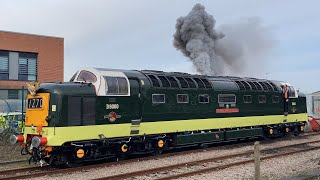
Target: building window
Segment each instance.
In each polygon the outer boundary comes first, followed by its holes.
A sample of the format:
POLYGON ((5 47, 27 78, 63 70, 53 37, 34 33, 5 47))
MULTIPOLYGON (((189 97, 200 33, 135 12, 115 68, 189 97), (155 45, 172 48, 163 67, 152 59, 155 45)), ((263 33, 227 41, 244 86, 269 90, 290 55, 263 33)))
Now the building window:
POLYGON ((8 99, 19 99, 19 90, 13 89, 12 90, 8 90, 8 99))
POLYGON ((0 51, 0 80, 8 80, 9 78, 9 52, 7 51, 0 51))
POLYGON ((163 94, 152 94, 152 103, 158 104, 159 103, 165 103, 165 95, 163 94))
POLYGON ((177 103, 189 103, 189 99, 187 94, 178 94, 177 97, 177 103))
POLYGON ((244 95, 243 98, 244 103, 252 103, 252 96, 250 95, 244 95))
POLYGON ((127 78, 121 77, 109 77, 105 76, 106 84, 106 94, 109 95, 128 95, 128 83, 126 79, 127 78))
POLYGON ((258 102, 261 103, 266 103, 266 96, 264 95, 259 95, 258 98, 258 102))
POLYGON ((32 81, 36 81, 37 79, 37 54, 33 53, 19 53, 19 67, 18 80, 22 80, 27 81, 27 80, 32 81))
POLYGON ((199 97, 199 103, 209 103, 209 95, 207 94, 200 94, 199 97))

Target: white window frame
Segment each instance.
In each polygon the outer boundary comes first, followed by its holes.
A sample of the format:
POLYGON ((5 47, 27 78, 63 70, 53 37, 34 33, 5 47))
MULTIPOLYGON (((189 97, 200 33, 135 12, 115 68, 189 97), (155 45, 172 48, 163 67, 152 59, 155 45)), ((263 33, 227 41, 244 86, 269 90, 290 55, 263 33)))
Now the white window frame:
POLYGON ((224 104, 236 104, 237 100, 237 98, 235 94, 218 94, 218 103, 221 104, 219 103, 224 104), (234 97, 235 101, 233 102, 220 102, 220 96, 234 96, 235 98, 234 97))
POLYGON ((243 95, 243 102, 246 104, 248 104, 252 103, 252 95, 243 95), (250 101, 245 101, 244 97, 246 97, 244 96, 251 97, 251 101, 249 102, 250 101))
POLYGON ((176 98, 177 96, 177 103, 181 104, 185 104, 189 103, 189 95, 187 94, 177 94, 176 98), (186 96, 188 101, 186 102, 179 102, 179 100, 178 96, 186 96))
POLYGON ((165 94, 152 94, 152 103, 155 104, 163 104, 167 101, 166 100, 165 94), (161 102, 154 102, 154 96, 156 95, 160 95, 164 97, 163 100, 165 101, 161 102))
POLYGON ((266 104, 267 103, 267 99, 266 95, 262 95, 258 95, 258 102, 260 104, 266 104), (261 97, 264 96, 265 97, 265 101, 260 101, 260 98, 259 97, 261 97))
POLYGON ((210 102, 210 98, 209 94, 199 94, 198 97, 198 102, 201 104, 206 104, 210 102), (200 96, 207 96, 208 97, 208 101, 204 102, 200 102, 200 96))

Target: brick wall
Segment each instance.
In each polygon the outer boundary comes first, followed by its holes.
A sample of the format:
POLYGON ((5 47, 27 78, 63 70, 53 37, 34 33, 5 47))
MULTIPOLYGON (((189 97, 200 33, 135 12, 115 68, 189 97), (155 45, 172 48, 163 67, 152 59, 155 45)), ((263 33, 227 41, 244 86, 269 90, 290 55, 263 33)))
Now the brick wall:
MULTIPOLYGON (((20 52, 29 52, 38 53, 38 59, 37 63, 38 67, 37 81, 41 83, 46 82, 52 82, 63 81, 64 67, 64 40, 63 38, 43 36, 39 35, 35 35, 19 33, 12 32, 0 31, 0 50, 4 50, 20 52)), ((13 89, 20 88, 25 85, 25 81, 21 81, 13 80, 14 81, 6 80, 0 80, 0 89, 13 89)))

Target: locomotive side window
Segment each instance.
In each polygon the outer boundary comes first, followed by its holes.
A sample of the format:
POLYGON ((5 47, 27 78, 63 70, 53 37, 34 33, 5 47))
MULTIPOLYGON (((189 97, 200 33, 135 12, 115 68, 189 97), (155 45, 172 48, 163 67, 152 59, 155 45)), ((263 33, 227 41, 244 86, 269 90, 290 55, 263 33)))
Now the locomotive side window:
POLYGON ((105 77, 106 81, 106 94, 117 94, 118 92, 118 87, 117 78, 113 77, 105 77))
POLYGON ((227 103, 236 103, 236 96, 233 94, 219 94, 218 97, 218 103, 226 104, 227 103))
POLYGON ((266 96, 264 95, 259 95, 258 98, 258 102, 261 103, 266 103, 266 96))
POLYGON ((279 96, 272 96, 272 102, 275 103, 279 103, 279 96))
POLYGON ((200 94, 199 97, 199 103, 209 103, 209 95, 207 94, 200 94))
POLYGON ((187 94, 177 94, 177 103, 189 103, 189 98, 187 94))
POLYGON ((152 94, 152 103, 156 104, 161 103, 165 103, 165 95, 163 94, 152 94))
POLYGON ((252 103, 252 96, 250 95, 244 95, 243 98, 244 103, 252 103))
POLYGON ((106 84, 106 94, 109 95, 127 95, 128 93, 128 85, 127 80, 123 77, 109 77, 105 76, 106 84))
POLYGON ((96 76, 92 73, 88 71, 82 70, 84 71, 81 71, 77 79, 79 81, 91 82, 92 83, 96 82, 97 80, 96 76))
POLYGON ((119 77, 116 79, 118 80, 119 90, 119 94, 124 95, 128 94, 128 84, 126 79, 122 77, 121 78, 119 77))

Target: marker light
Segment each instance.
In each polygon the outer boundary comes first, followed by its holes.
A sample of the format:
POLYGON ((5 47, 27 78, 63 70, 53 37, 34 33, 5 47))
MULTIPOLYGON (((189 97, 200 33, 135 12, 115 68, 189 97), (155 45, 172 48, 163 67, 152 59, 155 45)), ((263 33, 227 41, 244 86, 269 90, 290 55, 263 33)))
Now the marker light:
POLYGON ((43 146, 43 145, 47 144, 47 138, 43 137, 34 136, 31 141, 32 146, 35 147, 43 146))

